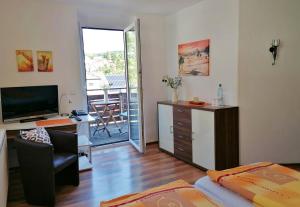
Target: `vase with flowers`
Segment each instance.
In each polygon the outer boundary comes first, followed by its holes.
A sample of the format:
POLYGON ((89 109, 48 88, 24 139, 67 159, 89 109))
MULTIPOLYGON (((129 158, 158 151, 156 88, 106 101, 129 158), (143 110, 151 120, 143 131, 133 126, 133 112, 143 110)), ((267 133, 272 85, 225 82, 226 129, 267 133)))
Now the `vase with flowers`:
POLYGON ((111 83, 107 83, 102 85, 102 89, 104 94, 104 102, 108 102, 109 98, 108 97, 108 92, 112 85, 111 83))
POLYGON ((172 77, 168 76, 164 76, 162 80, 162 82, 166 84, 167 86, 172 88, 173 89, 172 98, 172 102, 176 103, 177 101, 178 103, 178 89, 181 85, 182 87, 182 78, 180 76, 172 77))

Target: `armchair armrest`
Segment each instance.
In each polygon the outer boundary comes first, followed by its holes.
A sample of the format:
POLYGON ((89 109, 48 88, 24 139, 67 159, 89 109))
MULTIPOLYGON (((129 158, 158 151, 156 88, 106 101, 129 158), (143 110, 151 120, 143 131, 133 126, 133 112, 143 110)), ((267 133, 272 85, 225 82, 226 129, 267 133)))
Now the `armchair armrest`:
POLYGON ((50 137, 52 143, 54 147, 55 152, 67 152, 77 154, 78 152, 78 141, 77 134, 68 132, 58 131, 46 129, 50 137))
POLYGON ((41 167, 49 169, 47 170, 52 170, 53 168, 53 146, 48 144, 32 142, 33 141, 24 140, 19 137, 14 139, 15 145, 17 149, 19 163, 26 168, 32 168, 41 167))

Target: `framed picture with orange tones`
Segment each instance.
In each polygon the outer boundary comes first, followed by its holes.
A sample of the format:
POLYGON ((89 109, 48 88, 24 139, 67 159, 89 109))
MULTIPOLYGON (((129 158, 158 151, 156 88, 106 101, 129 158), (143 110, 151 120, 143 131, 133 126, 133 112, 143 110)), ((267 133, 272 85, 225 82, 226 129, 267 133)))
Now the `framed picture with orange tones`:
POLYGON ((210 69, 209 67, 210 57, 209 53, 210 45, 210 41, 211 40, 207 39, 206 40, 202 40, 183 44, 178 45, 178 52, 179 74, 182 75, 203 76, 209 76, 210 69))
POLYGON ((17 66, 19 72, 30 72, 34 71, 33 58, 32 50, 16 50, 16 54, 17 66))
POLYGON ((50 51, 37 51, 37 58, 38 68, 38 72, 53 72, 53 59, 52 52, 50 51))

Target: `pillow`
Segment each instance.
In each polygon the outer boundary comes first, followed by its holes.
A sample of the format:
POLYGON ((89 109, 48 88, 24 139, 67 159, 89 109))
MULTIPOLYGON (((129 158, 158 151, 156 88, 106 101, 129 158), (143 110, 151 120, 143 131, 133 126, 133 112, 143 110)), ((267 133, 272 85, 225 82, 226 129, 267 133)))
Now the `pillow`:
POLYGON ((50 138, 49 134, 48 133, 45 129, 46 128, 35 128, 37 129, 27 130, 22 130, 20 131, 20 135, 22 139, 31 141, 35 142, 48 144, 50 145, 52 144, 50 138))

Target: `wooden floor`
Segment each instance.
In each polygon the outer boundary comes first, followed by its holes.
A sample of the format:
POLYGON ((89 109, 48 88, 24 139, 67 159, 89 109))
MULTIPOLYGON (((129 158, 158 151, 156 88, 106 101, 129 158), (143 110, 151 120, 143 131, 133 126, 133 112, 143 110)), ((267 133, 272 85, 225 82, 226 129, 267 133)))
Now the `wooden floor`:
MULTIPOLYGON (((109 199, 126 194, 140 191, 179 179, 183 179, 192 184, 198 179, 206 174, 204 172, 196 168, 159 151, 157 144, 152 144, 147 146, 147 152, 144 154, 140 154, 129 144, 114 145, 113 148, 98 149, 93 152, 93 161, 94 167, 92 171, 84 172, 80 174, 80 187, 65 186, 57 189, 57 199, 56 206, 60 207, 64 206, 81 207, 81 206, 88 207, 99 206, 100 201, 109 199)), ((13 202, 8 204, 9 207, 21 207, 30 206, 24 201, 13 202)))

